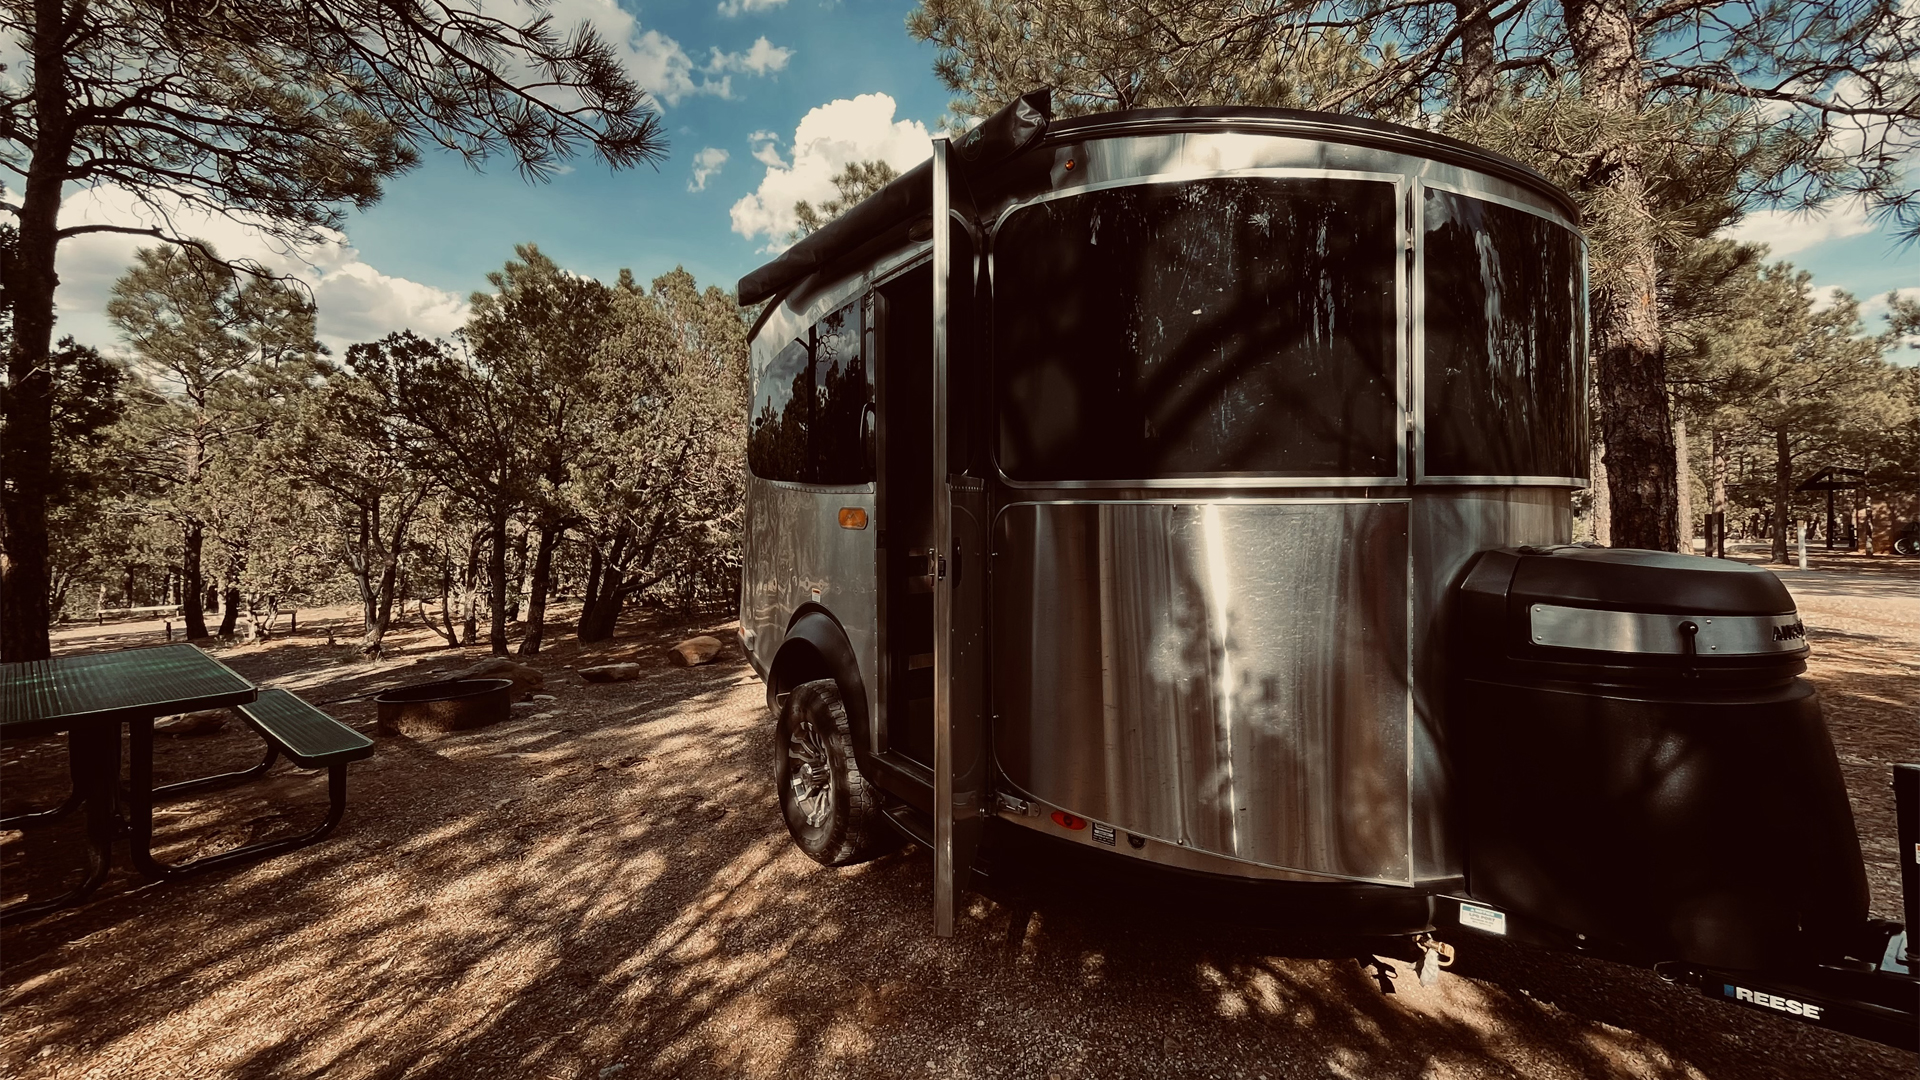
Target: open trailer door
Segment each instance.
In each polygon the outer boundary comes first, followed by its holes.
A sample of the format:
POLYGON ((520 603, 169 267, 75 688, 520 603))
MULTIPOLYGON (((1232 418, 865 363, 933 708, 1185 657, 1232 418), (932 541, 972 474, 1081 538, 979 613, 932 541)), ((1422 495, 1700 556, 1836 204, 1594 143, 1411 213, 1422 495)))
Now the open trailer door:
POLYGON ((935 881, 935 934, 951 936, 958 891, 970 874, 983 826, 982 808, 986 775, 984 661, 986 487, 983 478, 969 472, 969 434, 976 426, 974 395, 959 391, 974 382, 956 361, 970 353, 965 347, 975 293, 974 246, 963 214, 956 215, 949 140, 935 139, 932 165, 933 275, 933 389, 932 398, 934 535, 929 570, 934 580, 933 737, 935 881))

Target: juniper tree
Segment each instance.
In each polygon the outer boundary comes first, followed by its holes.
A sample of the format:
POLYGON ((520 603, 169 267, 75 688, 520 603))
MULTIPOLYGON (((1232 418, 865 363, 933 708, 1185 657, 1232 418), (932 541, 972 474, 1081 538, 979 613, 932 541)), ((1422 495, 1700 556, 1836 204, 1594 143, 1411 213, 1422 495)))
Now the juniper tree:
MULTIPOLYGON (((465 337, 495 390, 513 402, 525 498, 538 533, 533 563, 528 578, 526 626, 519 652, 532 655, 540 651, 556 547, 574 520, 567 503, 567 489, 585 447, 595 353, 613 329, 613 292, 596 280, 564 271, 532 244, 516 246, 516 258, 487 276, 495 291, 473 293, 465 337)), ((503 636, 504 622, 495 624, 503 636)))
POLYGON ((376 656, 391 622, 396 601, 405 604, 399 588, 411 523, 435 485, 408 450, 404 417, 391 408, 371 380, 350 370, 331 369, 324 383, 298 399, 273 447, 274 466, 317 498, 316 516, 324 522, 336 556, 344 556, 362 605, 362 652, 376 656))
POLYGON ((642 291, 625 272, 615 290, 616 327, 596 356, 590 452, 582 457, 574 498, 588 552, 586 597, 577 633, 582 642, 610 637, 626 600, 679 573, 698 572, 737 557, 745 455, 747 324, 733 295, 713 286, 701 291, 691 274, 678 268, 642 291))

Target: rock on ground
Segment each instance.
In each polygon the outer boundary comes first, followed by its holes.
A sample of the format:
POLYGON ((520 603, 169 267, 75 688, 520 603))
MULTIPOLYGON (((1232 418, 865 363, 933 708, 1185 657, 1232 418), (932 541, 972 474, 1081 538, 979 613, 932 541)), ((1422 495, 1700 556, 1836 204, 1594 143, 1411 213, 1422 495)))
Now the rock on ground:
POLYGON ((452 680, 509 679, 514 683, 509 692, 509 700, 522 701, 544 686, 544 675, 534 668, 519 664, 504 658, 496 657, 481 662, 447 677, 452 680))
POLYGON ((158 733, 179 736, 197 736, 217 733, 226 727, 230 714, 228 709, 220 708, 178 714, 161 718, 155 722, 154 730, 158 733))
POLYGON ((625 681, 636 679, 640 676, 640 666, 636 663, 616 663, 579 669, 578 673, 588 682, 602 682, 625 681))
POLYGON ((667 660, 675 666, 682 667, 697 666, 709 662, 719 653, 723 645, 719 639, 709 636, 697 636, 678 643, 667 651, 667 660))

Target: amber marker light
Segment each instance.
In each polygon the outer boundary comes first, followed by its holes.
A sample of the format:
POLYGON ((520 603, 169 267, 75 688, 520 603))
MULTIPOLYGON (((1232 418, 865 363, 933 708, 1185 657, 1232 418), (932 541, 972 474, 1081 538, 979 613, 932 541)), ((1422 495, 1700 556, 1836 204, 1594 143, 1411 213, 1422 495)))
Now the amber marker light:
POLYGON ((868 515, 866 509, 855 507, 844 507, 839 510, 838 519, 840 526, 845 529, 860 530, 866 529, 868 524, 868 515))

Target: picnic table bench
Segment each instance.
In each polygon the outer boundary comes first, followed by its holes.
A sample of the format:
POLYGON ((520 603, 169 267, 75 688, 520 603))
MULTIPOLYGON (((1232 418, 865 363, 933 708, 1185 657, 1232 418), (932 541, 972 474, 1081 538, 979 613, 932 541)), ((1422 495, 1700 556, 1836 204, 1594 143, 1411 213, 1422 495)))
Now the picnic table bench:
POLYGON ((372 754, 373 742, 285 690, 261 690, 192 645, 169 645, 0 665, 0 738, 67 732, 73 792, 55 808, 0 819, 0 828, 23 828, 38 825, 85 806, 87 818, 88 871, 80 886, 53 899, 17 903, 0 910, 0 922, 33 916, 82 900, 102 883, 110 866, 112 842, 123 833, 129 837, 133 866, 149 877, 164 879, 291 850, 320 840, 340 822, 346 805, 346 764, 372 754), (321 825, 299 836, 266 840, 175 866, 158 861, 151 853, 153 804, 195 791, 228 786, 263 775, 281 753, 300 768, 329 770, 329 810, 321 825), (152 784, 154 720, 163 714, 233 706, 268 745, 262 762, 250 769, 156 787, 152 784), (120 726, 130 727, 129 779, 123 824, 119 794, 120 726))
POLYGON ((152 721, 133 725, 131 790, 169 799, 191 791, 224 786, 264 774, 280 753, 301 769, 328 769, 329 809, 325 819, 314 829, 297 836, 259 842, 183 864, 166 864, 153 857, 150 852, 152 799, 134 799, 132 859, 136 867, 149 877, 164 879, 295 849, 316 842, 330 832, 342 819, 346 805, 346 767, 349 762, 369 757, 375 749, 372 740, 283 689, 267 689, 252 702, 234 707, 267 744, 265 759, 252 769, 153 788, 151 775, 153 730, 152 721))

